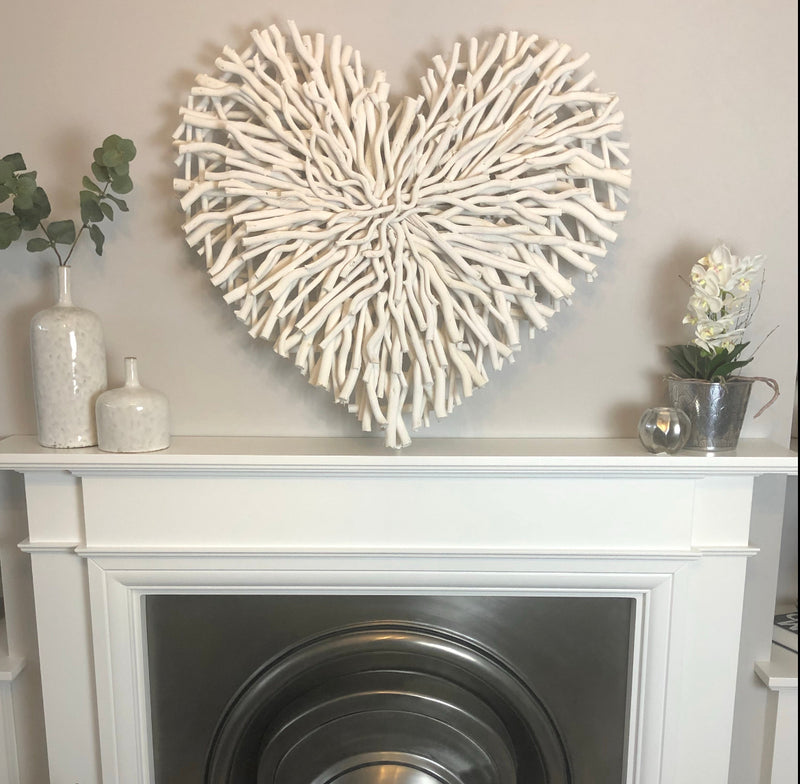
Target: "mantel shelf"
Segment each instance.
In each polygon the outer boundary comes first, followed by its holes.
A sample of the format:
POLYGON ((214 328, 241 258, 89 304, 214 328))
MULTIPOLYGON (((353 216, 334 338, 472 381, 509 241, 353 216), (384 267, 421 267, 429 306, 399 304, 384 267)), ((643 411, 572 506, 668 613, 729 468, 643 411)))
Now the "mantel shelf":
POLYGON ((670 476, 797 474, 797 453, 764 439, 743 439, 735 451, 716 454, 685 451, 675 455, 647 453, 636 439, 417 439, 411 448, 400 451, 387 450, 377 438, 298 438, 191 436, 174 436, 170 448, 158 452, 117 454, 103 452, 95 447, 76 449, 53 449, 41 447, 33 436, 11 436, 0 442, 0 468, 24 472, 61 470, 79 474, 206 474, 210 473, 259 474, 304 473, 405 475, 423 472, 433 474, 576 475, 596 474, 670 476))
POLYGON ((61 782, 150 784, 145 597, 151 594, 224 595, 386 595, 626 597, 636 602, 630 701, 628 784, 670 783, 679 784, 728 780, 747 561, 758 553, 751 543, 751 514, 758 476, 797 474, 797 453, 765 440, 742 440, 737 451, 710 455, 703 453, 651 454, 635 439, 420 439, 399 453, 385 448, 380 438, 295 438, 175 436, 169 449, 153 453, 113 454, 91 448, 58 450, 39 447, 35 436, 12 436, 0 442, 0 469, 23 473, 29 537, 22 549, 31 557, 50 764, 61 782), (88 765, 100 759, 102 771, 88 765))

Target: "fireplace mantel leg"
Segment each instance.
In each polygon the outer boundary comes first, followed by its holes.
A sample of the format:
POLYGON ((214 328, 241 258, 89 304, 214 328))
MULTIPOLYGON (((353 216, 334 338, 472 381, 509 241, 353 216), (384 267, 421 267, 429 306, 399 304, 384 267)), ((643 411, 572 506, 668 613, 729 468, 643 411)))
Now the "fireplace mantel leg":
POLYGON ((64 472, 39 472, 26 475, 26 489, 30 537, 19 546, 31 556, 43 695, 48 759, 51 780, 84 784, 101 784, 98 730, 87 569, 86 562, 74 552, 83 542, 83 524, 80 514, 80 479, 64 472), (41 537, 35 522, 49 520, 48 531, 58 531, 60 541, 54 541, 54 536, 41 537), (36 508, 45 505, 46 513, 36 508))

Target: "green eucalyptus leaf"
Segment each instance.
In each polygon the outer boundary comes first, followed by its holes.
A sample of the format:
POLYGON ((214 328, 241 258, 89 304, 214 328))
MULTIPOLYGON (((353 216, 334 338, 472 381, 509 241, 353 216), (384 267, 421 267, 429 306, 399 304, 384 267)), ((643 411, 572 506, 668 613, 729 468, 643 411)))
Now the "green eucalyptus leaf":
POLYGON ((36 183, 37 173, 36 171, 28 171, 15 175, 16 184, 16 188, 18 192, 21 187, 27 190, 37 187, 36 183))
POLYGON ((12 165, 8 162, 4 161, 0 161, 0 185, 6 186, 7 185, 12 185, 14 180, 14 170, 12 165))
POLYGON ((89 233, 91 238, 95 245, 95 251, 97 255, 102 255, 105 238, 103 233, 99 227, 95 224, 89 225, 89 233))
POLYGON ((34 205, 29 208, 30 209, 20 210, 15 203, 14 212, 19 220, 21 228, 26 231, 30 231, 35 230, 38 226, 41 218, 39 212, 34 205))
POLYGON ((14 210, 17 214, 31 210, 34 204, 33 197, 33 191, 25 192, 21 194, 17 194, 14 199, 14 210))
POLYGON ((0 213, 0 249, 7 249, 15 240, 19 238, 22 232, 22 228, 19 220, 17 216, 9 213, 0 213))
POLYGON ((125 158, 119 148, 119 143, 122 139, 118 135, 114 134, 105 139, 101 149, 100 147, 101 160, 104 165, 113 168, 125 162, 125 158))
POLYGON ((16 216, 19 218, 22 229, 28 231, 36 229, 41 221, 50 215, 50 204, 45 192, 42 188, 36 187, 30 195, 26 194, 24 199, 15 198, 13 210, 16 216))
POLYGON ((84 188, 97 194, 101 194, 102 190, 97 184, 85 175, 82 179, 82 183, 84 188))
POLYGON ((136 157, 137 151, 134 142, 130 139, 124 138, 118 143, 118 148, 123 157, 126 162, 130 162, 136 157))
POLYGON ((105 139, 102 146, 101 155, 101 161, 106 167, 115 168, 124 165, 131 161, 135 157, 136 151, 132 140, 123 138, 116 134, 112 134, 105 139))
POLYGON ((128 206, 125 200, 117 197, 110 193, 106 193, 104 198, 112 200, 120 210, 124 212, 128 212, 129 210, 128 206))
POLYGON ((120 175, 116 176, 112 176, 111 187, 114 192, 120 194, 128 194, 133 188, 133 184, 131 178, 127 175, 120 175))
MULTIPOLYGON (((0 213, 0 248, 6 248, 27 230, 44 229, 46 237, 34 237, 27 242, 26 248, 32 252, 40 252, 59 244, 73 244, 77 236, 76 224, 73 220, 54 221, 43 227, 42 221, 50 216, 51 206, 44 190, 36 184, 37 172, 27 172, 25 162, 20 152, 0 157, 0 203, 12 198, 11 213, 0 213)), ((81 217, 84 226, 88 229, 98 255, 102 255, 105 236, 96 224, 105 219, 114 220, 114 205, 121 211, 129 211, 125 200, 106 192, 109 188, 117 194, 126 194, 133 189, 129 165, 136 155, 136 148, 131 140, 112 134, 105 139, 101 147, 94 150, 90 177, 82 177, 82 189, 79 194, 81 217)))
POLYGON ((30 252, 40 252, 49 249, 51 246, 51 242, 44 238, 36 237, 28 240, 26 248, 30 252))
POLYGON ((22 155, 18 152, 14 153, 8 154, 1 159, 2 163, 7 163, 12 167, 12 171, 23 171, 27 168, 22 155))
POLYGON ((28 210, 33 206, 34 200, 34 194, 37 188, 35 173, 27 173, 18 176, 16 180, 15 196, 14 200, 15 206, 22 210, 28 210))
POLYGON ((93 192, 86 190, 82 190, 79 195, 80 201, 81 221, 86 224, 103 220, 103 213, 100 207, 99 197, 93 192))
POLYGON ((43 188, 37 187, 33 195, 33 200, 35 208, 37 209, 40 215, 40 220, 49 217, 51 210, 51 206, 46 193, 43 188))
POLYGON ((0 183, 13 192, 15 188, 16 179, 15 172, 24 171, 26 167, 23 159, 20 153, 13 153, 3 157, 0 161, 0 183))
POLYGON ((111 178, 109 170, 101 164, 94 161, 91 165, 91 170, 95 178, 100 182, 109 182, 111 178))
POLYGON ((52 242, 59 244, 70 244, 74 242, 76 237, 75 223, 71 220, 66 220, 62 221, 55 221, 49 224, 46 228, 46 233, 52 242))

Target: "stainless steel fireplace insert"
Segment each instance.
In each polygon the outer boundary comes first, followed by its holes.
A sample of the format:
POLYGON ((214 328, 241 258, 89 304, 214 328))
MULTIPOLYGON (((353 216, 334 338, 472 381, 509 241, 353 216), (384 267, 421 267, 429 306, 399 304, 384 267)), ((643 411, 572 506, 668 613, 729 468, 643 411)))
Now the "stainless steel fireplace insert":
POLYGON ((624 779, 630 679, 633 600, 623 597, 455 595, 206 595, 154 594, 145 598, 151 726, 156 784, 515 784, 618 784, 624 779))

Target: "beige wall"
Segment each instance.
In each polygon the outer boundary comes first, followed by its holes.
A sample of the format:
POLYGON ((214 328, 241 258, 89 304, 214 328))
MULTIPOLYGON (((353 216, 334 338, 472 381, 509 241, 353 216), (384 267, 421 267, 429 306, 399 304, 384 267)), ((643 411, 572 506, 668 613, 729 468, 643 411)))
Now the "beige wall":
MULTIPOLYGON (((660 346, 687 337, 680 323, 688 293, 678 277, 719 238, 743 254, 763 252, 769 256, 767 289, 752 333, 756 343, 772 326, 781 325, 751 364, 752 374, 776 377, 784 389, 792 389, 796 360, 796 5, 788 0, 648 3, 629 0, 540 2, 467 0, 359 0, 330 3, 319 0, 231 1, 216 5, 178 0, 121 4, 78 0, 66 4, 32 0, 6 8, 0 79, 0 152, 21 150, 52 195, 56 216, 69 217, 93 147, 110 131, 130 136, 138 143, 130 215, 108 227, 107 253, 99 260, 85 244, 74 265, 76 301, 97 311, 105 324, 112 383, 121 381, 123 356, 138 355, 143 382, 166 392, 172 402, 175 433, 359 435, 357 423, 301 378, 264 343, 252 341, 207 280, 201 262, 184 245, 171 180, 174 173, 170 137, 194 74, 214 70, 213 60, 224 45, 245 46, 249 29, 293 17, 304 30, 340 34, 361 51, 368 68, 385 68, 397 94, 413 90, 422 64, 460 37, 512 28, 559 38, 590 54, 599 87, 620 94, 634 175, 629 215, 594 285, 579 280, 575 303, 553 321, 550 332, 525 345, 519 358, 455 414, 423 434, 433 436, 631 436, 642 409, 664 399, 661 375, 667 368, 660 346)), ((51 262, 18 247, 0 258, 0 434, 34 431, 26 331, 32 313, 51 302, 51 262)), ((787 393, 768 413, 746 425, 745 434, 788 441, 792 396, 787 393)))
MULTIPOLYGON (((425 436, 633 436, 640 411, 664 399, 662 346, 687 337, 680 324, 687 292, 678 277, 719 239, 743 254, 764 253, 768 256, 767 288, 751 334, 755 342, 779 324, 749 369, 752 374, 775 377, 787 394, 758 420, 746 423, 744 435, 788 443, 797 355, 797 4, 789 0, 677 0, 668 4, 628 0, 536 2, 529 0, 261 0, 132 2, 30 0, 5 4, 0 62, 0 155, 20 150, 52 197, 55 217, 74 217, 77 191, 93 148, 111 131, 134 138, 138 147, 130 214, 109 226, 105 257, 97 259, 85 244, 74 265, 75 301, 97 311, 105 326, 112 384, 121 382, 123 356, 138 355, 142 381, 169 394, 175 434, 360 435, 359 427, 320 390, 314 390, 264 344, 252 341, 207 280, 200 262, 184 245, 171 179, 174 174, 170 138, 194 74, 209 71, 224 44, 244 48, 249 30, 292 17, 304 31, 339 34, 360 51, 367 67, 385 69, 397 95, 414 90, 420 67, 457 39, 511 28, 560 39, 589 54, 599 88, 620 94, 634 174, 629 216, 594 285, 579 283, 574 305, 554 319, 549 333, 526 345, 518 359, 449 419, 435 425, 425 436)), ((18 248, 0 255, 0 435, 35 432, 27 340, 29 318, 53 300, 52 262, 18 248)), ((20 509, 19 482, 0 483, 6 509, 20 509)), ((767 390, 754 393, 759 405, 767 390)))

